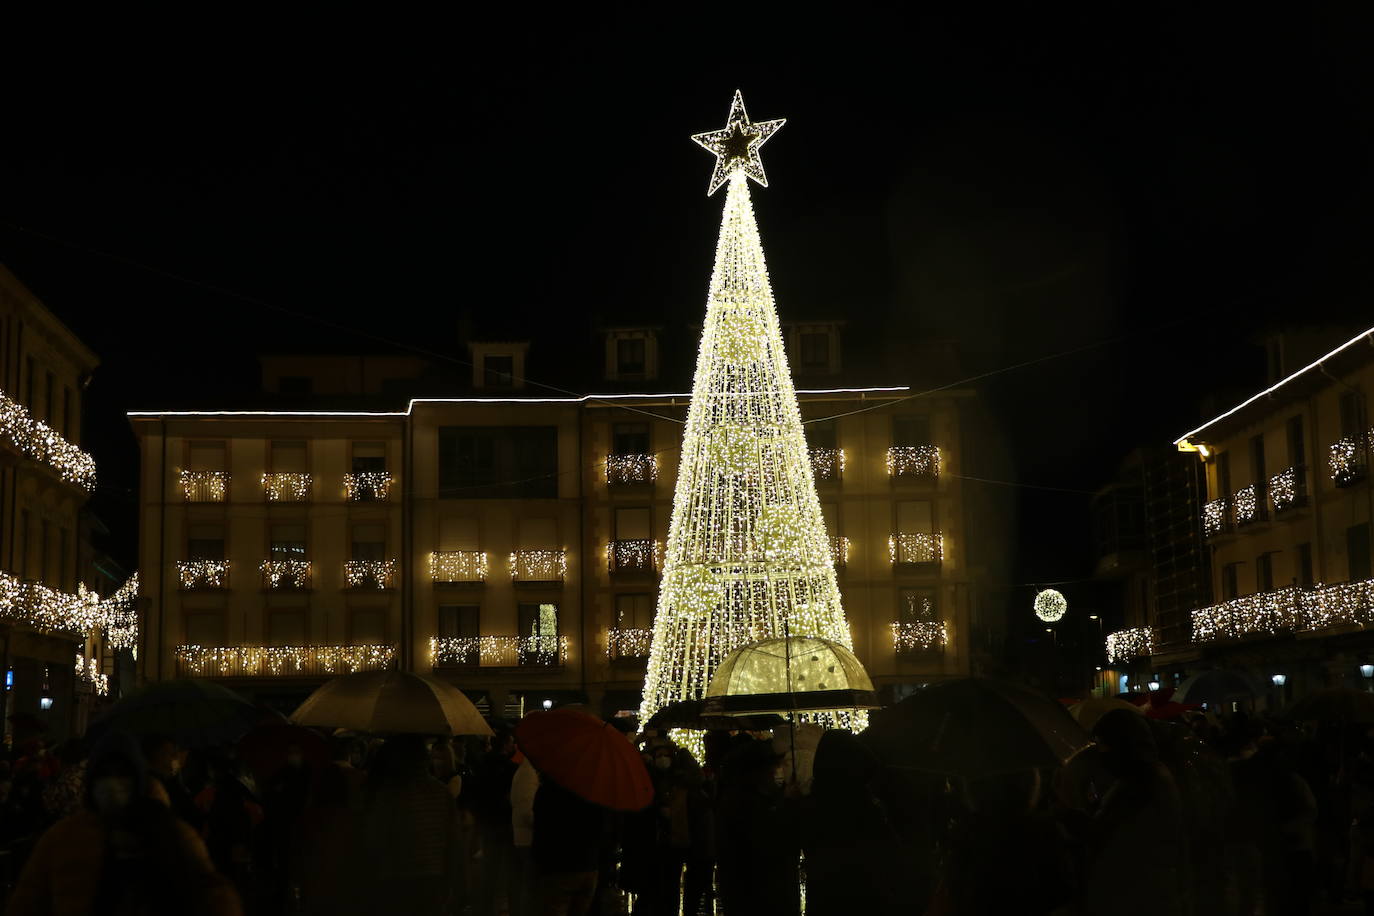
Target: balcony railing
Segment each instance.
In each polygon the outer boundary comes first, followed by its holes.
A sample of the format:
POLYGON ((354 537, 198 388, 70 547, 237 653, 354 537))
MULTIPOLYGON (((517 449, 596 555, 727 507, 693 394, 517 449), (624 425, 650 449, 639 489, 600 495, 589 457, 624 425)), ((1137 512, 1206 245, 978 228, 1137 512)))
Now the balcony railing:
POLYGON ((1136 658, 1150 656, 1153 652, 1155 639, 1153 627, 1138 627, 1112 632, 1105 637, 1106 660, 1111 665, 1130 661, 1136 658))
POLYGON ((814 477, 818 481, 839 481, 842 477, 845 465, 845 453, 843 449, 835 448, 814 448, 809 450, 809 455, 814 477))
POLYGON ((887 450, 887 470, 890 477, 896 479, 922 479, 933 481, 938 478, 941 462, 940 452, 936 446, 930 445, 921 446, 894 446, 887 450))
POLYGON ((1219 535, 1228 531, 1230 526, 1229 509, 1229 498, 1223 497, 1205 503, 1202 508, 1202 522, 1204 535, 1209 538, 1219 535))
POLYGON ((1256 484, 1251 484, 1235 492, 1233 501, 1236 525, 1242 527, 1267 519, 1267 506, 1262 485, 1256 484))
POLYGON ((1217 605, 1192 610, 1193 641, 1200 642, 1274 635, 1280 633, 1321 630, 1333 627, 1353 625, 1363 627, 1374 625, 1374 579, 1328 585, 1288 586, 1277 590, 1240 597, 1217 605))
POLYGON ((349 473, 344 475, 344 484, 346 499, 351 502, 388 501, 393 479, 389 472, 379 472, 369 472, 349 473))
POLYGON ((842 536, 833 536, 828 538, 833 565, 838 569, 846 567, 849 554, 850 543, 849 538, 842 536))
POLYGON ((510 575, 515 583, 537 583, 562 582, 566 573, 567 565, 565 550, 522 549, 512 553, 509 558, 510 575))
POLYGON ((617 627, 607 630, 607 655, 610 660, 642 660, 648 657, 652 641, 653 630, 645 628, 635 628, 617 627))
POLYGON ((567 662, 568 640, 566 636, 512 636, 494 635, 475 637, 431 637, 431 650, 432 666, 436 668, 460 667, 531 668, 559 668, 567 662))
POLYGON ((1306 504, 1306 486, 1305 482, 1306 468, 1302 466, 1295 466, 1284 470, 1270 478, 1268 485, 1268 491, 1273 510, 1277 514, 1306 504))
POLYGON ((390 668, 395 656, 394 646, 384 645, 238 646, 224 647, 206 647, 185 644, 175 650, 178 676, 215 678, 230 677, 271 677, 314 676, 323 677, 390 668))
POLYGON ((649 454, 617 454, 606 456, 606 481, 609 486, 625 486, 651 484, 657 479, 657 465, 656 456, 649 454))
POLYGON ((488 568, 488 561, 486 552, 472 550, 461 550, 457 551, 433 551, 430 556, 430 572, 432 581, 437 584, 479 584, 485 581, 488 568))
POLYGON ((1331 478, 1337 487, 1349 486, 1363 478, 1367 472, 1367 458, 1369 443, 1374 437, 1374 429, 1361 435, 1343 437, 1331 445, 1328 452, 1328 466, 1331 478))
POLYGON ((889 550, 891 562, 895 565, 932 565, 941 564, 943 557, 943 540, 941 532, 931 533, 902 533, 894 534, 889 537, 889 550))
POLYGON ((226 502, 231 475, 223 471, 181 471, 179 477, 184 500, 188 502, 226 502))
POLYGON ((942 651, 947 643, 947 627, 944 621, 912 621, 910 622, 895 622, 891 624, 894 648, 897 654, 916 654, 934 651, 942 651))
POLYGON ((609 573, 623 575, 650 574, 657 573, 661 565, 661 543, 652 539, 624 539, 608 542, 606 550, 609 573))
POLYGON ((312 478, 310 474, 289 472, 267 472, 262 475, 262 482, 267 502, 309 502, 312 486, 312 478))
POLYGON ((177 566, 180 584, 183 590, 211 590, 228 588, 229 564, 228 560, 200 560, 178 561, 177 566))
POLYGON ((262 576, 262 588, 272 590, 307 590, 311 588, 311 563, 307 560, 287 559, 289 560, 266 560, 259 565, 262 576))
POLYGON ((346 560, 344 566, 346 588, 366 590, 373 589, 380 590, 392 588, 397 564, 395 558, 385 560, 346 560))

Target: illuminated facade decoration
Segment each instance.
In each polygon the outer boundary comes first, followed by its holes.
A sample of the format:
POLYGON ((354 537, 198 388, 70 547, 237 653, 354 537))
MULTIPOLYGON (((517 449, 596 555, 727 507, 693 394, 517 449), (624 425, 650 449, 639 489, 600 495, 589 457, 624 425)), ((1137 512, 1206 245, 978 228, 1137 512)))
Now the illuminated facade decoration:
POLYGON ((101 602, 101 615, 105 629, 104 634, 106 644, 112 649, 135 649, 138 643, 139 621, 137 602, 139 594, 139 578, 136 572, 112 595, 101 602))
POLYGON ((888 545, 890 562, 896 565, 917 565, 940 564, 943 559, 943 536, 940 532, 926 533, 894 534, 890 536, 888 545))
POLYGON ((1275 513, 1279 513, 1298 506, 1302 504, 1302 469, 1290 467, 1270 478, 1268 485, 1269 496, 1275 513))
POLYGON ((1037 618, 1046 623, 1054 623, 1062 619, 1067 611, 1068 605, 1067 601, 1062 593, 1055 589, 1044 589, 1037 593, 1033 602, 1033 609, 1037 618))
POLYGON ((907 478, 935 480, 939 475, 941 463, 939 449, 933 445, 893 446, 887 450, 887 472, 891 478, 907 478))
POLYGON ((472 550, 460 550, 458 551, 435 551, 430 553, 430 568, 431 580, 436 583, 480 583, 485 581, 488 569, 487 552, 472 550))
POLYGON ((891 629, 894 648, 899 654, 944 649, 948 640, 947 624, 942 621, 913 621, 891 623, 891 629))
POLYGON ((737 93, 726 129, 695 138, 718 156, 711 187, 728 186, 682 446, 664 568, 640 713, 643 722, 668 703, 702 698, 717 666, 730 652, 750 642, 772 637, 820 637, 851 647, 851 639, 840 596, 764 256, 747 186, 748 177, 763 181, 756 149, 782 122, 750 123, 737 93))
POLYGON ((280 472, 267 472, 262 475, 262 484, 267 502, 304 502, 310 499, 312 476, 306 473, 280 472))
POLYGON ((346 587, 353 589, 387 589, 392 587, 397 565, 395 559, 377 560, 355 560, 345 560, 344 569, 346 587))
POLYGON ((476 637, 433 637, 430 642, 432 663, 435 668, 475 666, 488 667, 556 667, 566 663, 568 652, 568 638, 564 636, 545 637, 530 636, 491 635, 476 637))
POLYGON ((1226 531, 1228 527, 1228 518, 1229 500, 1224 497, 1206 502, 1202 508, 1202 521, 1204 534, 1209 537, 1215 536, 1226 531))
POLYGON ((384 471, 371 472, 349 473, 344 475, 344 483, 346 499, 352 502, 388 501, 393 480, 392 475, 384 471))
POLYGON ((1348 436, 1337 440, 1328 448, 1328 465, 1330 477, 1337 486, 1347 486, 1363 477, 1366 473, 1368 444, 1373 436, 1374 432, 1368 432, 1361 436, 1348 436))
POLYGON ((83 685, 97 696, 109 696, 109 677, 101 671, 97 658, 86 658, 82 653, 78 652, 75 657, 74 666, 74 674, 79 684, 83 685))
POLYGON ((230 480, 230 474, 222 471, 187 471, 180 472, 180 484, 184 499, 188 502, 226 502, 230 480))
POLYGON ((1125 629, 1108 634, 1105 639, 1106 660, 1110 665, 1125 663, 1137 658, 1149 656, 1154 652, 1154 628, 1146 626, 1125 629))
POLYGON ((848 562, 850 546, 850 538, 843 536, 833 536, 829 538, 832 560, 833 565, 838 569, 846 566, 848 562))
POLYGON ((522 549, 512 552, 509 558, 509 568, 512 579, 517 582, 561 582, 567 571, 567 559, 565 550, 531 549, 522 549))
POLYGON ((1261 520, 1261 501, 1258 487, 1254 484, 1238 489, 1234 495, 1234 508, 1236 524, 1244 526, 1261 520))
POLYGON ((103 625, 104 613, 98 596, 79 585, 75 594, 52 589, 30 580, 24 580, 0 571, 0 621, 27 626, 38 631, 52 633, 90 634, 103 625))
POLYGON ((181 587, 186 590, 209 589, 223 589, 228 587, 229 565, 228 560, 214 560, 202 559, 196 560, 178 561, 177 566, 181 587))
POLYGON ((835 448, 811 448, 809 454, 813 473, 817 481, 831 481, 841 479, 845 465, 845 454, 843 449, 835 448))
POLYGON ((311 588, 311 563, 307 560, 288 559, 289 560, 264 560, 260 565, 263 582, 263 588, 275 590, 305 590, 311 588))
POLYGON ((1305 618, 1301 589, 1293 586, 1269 592, 1258 593, 1241 597, 1208 607, 1196 609, 1192 612, 1192 629, 1194 641, 1203 642, 1224 638, 1238 638, 1261 634, 1270 635, 1302 629, 1305 618))
POLYGON ((177 669, 180 676, 217 678, 226 677, 262 677, 333 676, 390 668, 395 658, 395 647, 388 645, 340 645, 272 646, 250 645, 215 647, 184 645, 176 648, 177 669))
POLYGON ((54 471, 64 480, 88 490, 94 489, 96 478, 96 468, 94 460, 89 454, 66 440, 47 424, 32 417, 28 409, 0 391, 0 438, 19 452, 54 471))
POLYGON ((658 468, 656 456, 648 454, 622 454, 606 456, 606 483, 611 486, 624 486, 650 484, 656 480, 658 468))
POLYGON ((653 573, 659 570, 661 563, 662 546, 658 541, 651 539, 622 539, 609 542, 606 549, 608 570, 613 573, 653 573))
POLYGON ((628 659, 644 659, 648 657, 651 648, 653 631, 647 628, 634 628, 617 627, 607 630, 607 657, 613 660, 628 659))

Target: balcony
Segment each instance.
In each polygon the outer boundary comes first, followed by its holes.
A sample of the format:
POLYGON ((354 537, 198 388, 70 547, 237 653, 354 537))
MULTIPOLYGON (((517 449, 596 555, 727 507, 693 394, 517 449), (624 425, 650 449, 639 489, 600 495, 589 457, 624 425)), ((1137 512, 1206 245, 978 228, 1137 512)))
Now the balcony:
POLYGON ((944 621, 916 621, 912 622, 895 622, 891 624, 894 649, 898 655, 916 655, 943 651, 947 643, 947 627, 944 621))
POLYGON ((397 564, 395 558, 385 560, 347 560, 344 565, 345 583, 347 588, 358 590, 383 590, 392 588, 397 564))
POLYGON ((177 676, 216 678, 239 677, 327 677, 363 671, 388 669, 396 656, 394 646, 382 645, 253 646, 210 647, 183 645, 175 649, 177 676))
POLYGON ((941 461, 940 453, 937 447, 932 445, 921 446, 895 446, 888 449, 886 460, 888 475, 893 479, 935 482, 938 478, 941 461))
POLYGON ((64 480, 90 490, 94 488, 96 480, 96 465, 92 456, 66 440, 46 424, 33 418, 23 405, 0 393, 0 440, 8 443, 25 456, 46 466, 64 480))
POLYGON ((182 471, 179 476, 179 480, 185 502, 208 503, 218 503, 226 501, 231 476, 225 471, 182 471))
POLYGON ((656 456, 649 454, 619 454, 606 456, 606 480, 609 487, 647 485, 655 482, 657 475, 657 465, 656 456))
POLYGON ((1191 613, 1193 642, 1208 642, 1222 639, 1286 633, 1304 628, 1308 617, 1303 598, 1306 590, 1295 585, 1281 589, 1239 597, 1216 605, 1195 609, 1191 613))
POLYGON ((311 589, 311 563, 307 560, 289 559, 287 560, 265 560, 260 565, 263 589, 279 591, 296 591, 311 589))
POLYGON ((940 532, 930 533, 900 533, 889 536, 889 547, 890 559, 894 566, 931 566, 941 564, 943 557, 943 538, 940 532))
POLYGON ((344 474, 345 495, 348 502, 382 502, 388 500, 393 478, 389 472, 363 472, 344 474))
POLYGON ((1154 642, 1154 629, 1150 627, 1138 627, 1112 632, 1105 637, 1106 660, 1110 664, 1124 663, 1140 657, 1147 657, 1153 654, 1154 642))
POLYGON ((651 576, 657 574, 661 566, 661 543, 651 539, 623 539, 608 542, 606 550, 609 573, 615 576, 651 576))
POLYGON ((1253 484, 1236 491, 1233 498, 1235 521, 1238 527, 1242 527, 1262 521, 1267 520, 1267 505, 1263 485, 1253 484))
POLYGON ((642 661, 648 658, 652 642, 653 633, 652 629, 615 627, 607 630, 607 657, 612 661, 642 661))
POLYGON ((1369 441, 1374 435, 1374 430, 1363 435, 1350 436, 1339 439, 1330 446, 1328 454, 1328 467, 1331 478, 1337 487, 1344 487, 1352 485, 1365 477, 1367 472, 1367 453, 1369 441))
POLYGON ((476 637, 432 637, 430 643, 433 668, 555 668, 563 666, 567 662, 568 642, 567 636, 514 636, 497 635, 476 637))
POLYGON ((430 556, 430 573, 432 581, 437 585, 479 585, 485 582, 488 566, 487 553, 470 549, 457 551, 433 551, 430 556))
POLYGON ((219 590, 228 588, 229 562, 225 560, 200 560, 178 561, 177 566, 180 585, 183 590, 219 590))
POLYGON ((1202 508, 1202 521, 1204 536, 1210 538, 1218 536, 1230 530, 1229 501, 1225 496, 1205 503, 1202 508))
POLYGON ((1270 478, 1267 486, 1273 511, 1278 514, 1306 505, 1306 468, 1301 465, 1289 468, 1270 478))
POLYGON ((307 502, 310 498, 312 483, 312 475, 305 473, 270 472, 262 474, 262 482, 267 502, 307 502))
POLYGON ((817 482, 832 481, 839 481, 842 477, 845 465, 845 454, 842 448, 814 448, 809 450, 809 455, 814 478, 817 482))
POLYGON ((842 536, 833 536, 828 539, 833 565, 837 570, 847 566, 850 544, 849 538, 842 536))
POLYGON ((566 551, 562 550, 524 549, 513 552, 509 558, 509 566, 512 579, 516 584, 555 583, 562 583, 567 569, 566 551))

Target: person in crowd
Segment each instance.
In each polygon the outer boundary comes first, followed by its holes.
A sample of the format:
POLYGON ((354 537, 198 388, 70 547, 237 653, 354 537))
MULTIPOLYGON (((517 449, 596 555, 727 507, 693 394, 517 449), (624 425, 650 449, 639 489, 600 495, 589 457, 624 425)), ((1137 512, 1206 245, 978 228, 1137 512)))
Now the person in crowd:
POLYGON ((55 755, 59 761, 60 768, 56 776, 43 790, 43 803, 48 819, 54 822, 80 810, 84 793, 85 774, 87 764, 84 745, 80 740, 68 740, 58 747, 55 755))
POLYGON ((351 912, 357 901, 353 855, 356 829, 353 812, 360 797, 366 774, 353 766, 352 759, 356 754, 357 742, 350 737, 334 738, 330 743, 331 761, 316 774, 307 805, 302 814, 294 851, 292 872, 297 876, 303 912, 312 916, 334 916, 351 912))
POLYGON ((142 739, 142 748, 149 767, 150 776, 158 781, 169 798, 171 811, 195 829, 201 829, 201 812, 196 808, 193 797, 183 781, 182 772, 187 756, 187 751, 179 746, 174 738, 164 735, 151 735, 142 739))
POLYGON ((514 853, 512 862, 514 895, 509 909, 514 916, 526 916, 530 911, 530 886, 534 877, 532 854, 534 826, 534 801, 540 785, 539 774, 528 759, 522 759, 512 779, 510 797, 514 853))
POLYGON ((749 913, 758 916, 795 916, 799 909, 799 882, 798 867, 800 852, 797 827, 784 804, 782 785, 786 776, 778 770, 781 758, 768 743, 745 737, 723 760, 717 818, 718 878, 721 901, 727 913, 749 913))
POLYGON ((262 850, 264 858, 264 892, 271 905, 287 901, 291 892, 293 867, 297 858, 295 845, 313 781, 313 775, 306 761, 304 749, 294 742, 286 748, 284 763, 266 779, 263 794, 262 850))
POLYGON ((216 868, 234 882, 242 897, 253 910, 261 896, 260 860, 257 831, 264 818, 264 811, 253 790, 249 787, 237 761, 227 755, 219 755, 209 762, 209 783, 194 799, 201 820, 203 837, 216 868))
POLYGON ((546 777, 541 779, 533 804, 533 862, 538 882, 543 916, 584 916, 589 913, 597 884, 600 842, 604 834, 605 810, 588 802, 546 777))
POLYGON ((147 914, 153 916, 194 913, 216 916, 239 916, 242 911, 232 884, 215 870, 204 845, 194 831, 171 812, 160 786, 151 780, 140 749, 133 739, 117 732, 107 735, 93 751, 88 768, 83 810, 65 818, 44 833, 25 866, 5 912, 14 916, 84 916, 88 914, 147 914))
POLYGON ((362 890, 363 911, 371 913, 394 912, 428 916, 442 914, 451 901, 458 866, 459 832, 457 809, 446 787, 429 775, 429 757, 422 738, 404 735, 387 739, 376 754, 363 789, 355 845, 358 875, 367 879, 362 890))
POLYGON ((511 785, 517 766, 513 759, 517 749, 513 733, 508 728, 500 727, 491 739, 491 746, 480 762, 472 779, 474 785, 469 807, 475 817, 480 837, 480 845, 476 854, 481 862, 478 872, 481 879, 480 903, 483 916, 493 916, 509 909, 509 900, 513 894, 512 865, 514 846, 510 800, 511 785))

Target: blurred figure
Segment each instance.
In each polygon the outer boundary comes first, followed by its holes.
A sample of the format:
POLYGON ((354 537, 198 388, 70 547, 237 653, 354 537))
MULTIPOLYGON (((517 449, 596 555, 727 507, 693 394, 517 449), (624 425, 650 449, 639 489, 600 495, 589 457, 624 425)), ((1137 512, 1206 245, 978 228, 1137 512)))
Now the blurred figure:
POLYGON ((260 895, 260 884, 256 858, 256 832, 264 817, 263 809, 242 775, 237 761, 220 755, 209 762, 209 783, 194 799, 201 818, 203 835, 212 860, 218 870, 232 881, 251 911, 260 895))
POLYGON ((91 755, 83 810, 64 819, 43 835, 21 874, 6 912, 18 916, 83 916, 87 914, 209 914, 213 916, 239 916, 243 910, 230 883, 215 871, 205 847, 190 827, 175 817, 163 802, 149 796, 163 794, 153 786, 137 742, 125 735, 114 733, 104 738, 91 755))
POLYGON ((509 909, 509 900, 513 896, 512 863, 514 848, 510 799, 511 784, 518 765, 511 759, 517 750, 514 735, 507 729, 498 729, 491 740, 491 746, 480 762, 473 776, 473 791, 468 805, 476 820, 480 836, 480 846, 476 854, 481 860, 477 871, 480 876, 480 912, 485 916, 493 916, 509 909))
POLYGON ((357 900, 353 885, 356 880, 353 861, 355 834, 353 809, 360 796, 366 774, 351 765, 357 743, 352 738, 334 738, 330 745, 332 760, 316 776, 308 804, 302 815, 294 859, 294 870, 299 882, 303 912, 315 916, 332 916, 351 912, 357 900))
POLYGON ((59 746, 55 755, 61 765, 56 777, 43 789, 43 805, 50 821, 56 821, 78 812, 82 808, 87 763, 81 740, 72 739, 59 746))
POLYGON ((533 858, 542 900, 540 912, 545 916, 585 916, 590 910, 597 882, 600 841, 604 832, 605 811, 563 788, 549 778, 543 778, 536 793, 533 808, 533 858))
POLYGON ((509 911, 516 916, 524 916, 531 911, 530 902, 530 887, 534 879, 532 852, 534 829, 534 801, 540 785, 540 776, 528 759, 523 759, 513 776, 510 796, 514 853, 512 865, 514 889, 509 911))
POLYGON ((179 747, 173 738, 163 735, 153 735, 142 739, 142 749, 148 764, 150 776, 158 781, 167 794, 172 812, 197 830, 202 827, 200 814, 182 778, 182 771, 187 755, 185 750, 179 747))
POLYGON ((726 913, 762 916, 795 916, 799 909, 799 867, 800 847, 796 825, 785 808, 781 786, 785 775, 777 771, 781 758, 768 743, 745 738, 723 760, 718 809, 718 885, 726 913))

